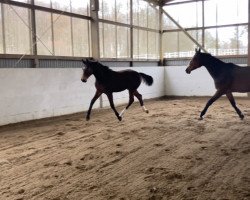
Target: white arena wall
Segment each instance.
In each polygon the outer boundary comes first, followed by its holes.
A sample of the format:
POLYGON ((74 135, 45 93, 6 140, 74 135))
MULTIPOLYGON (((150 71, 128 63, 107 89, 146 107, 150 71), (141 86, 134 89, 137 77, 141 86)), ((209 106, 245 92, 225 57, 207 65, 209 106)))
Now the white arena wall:
MULTIPOLYGON (((24 121, 49 117, 57 116, 85 111, 88 109, 90 102, 95 93, 95 89, 94 85, 95 79, 92 75, 89 79, 87 83, 82 83, 80 79, 83 71, 79 68, 38 68, 34 69, 28 68, 6 68, 0 70, 0 125, 2 125, 24 121)), ((212 79, 204 67, 194 71, 189 75, 185 73, 185 66, 169 66, 165 67, 134 67, 131 69, 151 75, 154 79, 154 84, 151 86, 142 83, 138 90, 143 95, 143 99, 157 98, 163 96, 211 96, 215 93, 214 84, 212 79)), ((126 104, 128 101, 128 91, 118 93, 114 93, 114 101, 115 105, 126 104)), ((110 106, 106 96, 102 94, 102 103, 103 107, 110 106)), ((101 103, 98 99, 93 108, 100 108, 101 103)), ((113 70, 122 70, 130 67, 112 67, 113 70)), ((245 93, 243 96, 247 96, 245 93)))
MULTIPOLYGON (((95 93, 95 89, 94 85, 95 79, 92 75, 86 83, 82 83, 80 80, 82 73, 82 69, 74 68, 38 68, 34 69, 28 68, 7 68, 1 69, 0 78, 0 125, 2 125, 24 121, 49 117, 57 116, 79 112, 87 110, 90 102, 95 93)), ((154 77, 154 85, 149 87, 142 83, 139 89, 139 91, 145 99, 160 97, 165 95, 164 84, 164 67, 133 67, 134 70, 148 74, 154 77)), ((114 101, 115 105, 124 104, 128 102, 128 92, 123 92, 121 93, 114 94, 114 101)), ((108 106, 109 104, 105 96, 103 94, 103 106, 108 106)), ((97 108, 100 107, 100 100, 97 100, 93 108, 97 108)), ((119 70, 127 68, 114 67, 113 70, 119 70)))
POLYGON ((165 91, 166 95, 171 96, 210 96, 214 94, 215 92, 214 83, 212 78, 204 67, 201 68, 191 72, 191 74, 188 74, 185 72, 186 66, 167 66, 165 69, 165 91))
MULTIPOLYGON (((191 74, 186 74, 185 70, 187 66, 169 66, 165 67, 165 95, 168 96, 213 96, 216 90, 214 84, 214 82, 212 78, 205 67, 202 67, 191 72, 191 74)), ((236 96, 240 96, 247 97, 247 93, 235 93, 232 95, 236 96)))

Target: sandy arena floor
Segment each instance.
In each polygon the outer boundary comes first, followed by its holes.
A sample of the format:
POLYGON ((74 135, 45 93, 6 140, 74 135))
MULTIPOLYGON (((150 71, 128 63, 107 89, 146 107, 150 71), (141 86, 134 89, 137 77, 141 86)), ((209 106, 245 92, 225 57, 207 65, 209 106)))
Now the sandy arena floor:
MULTIPOLYGON (((219 99, 209 110, 203 122, 198 120, 199 113, 207 101, 207 98, 187 98, 185 99, 166 99, 145 101, 145 105, 150 111, 149 115, 143 112, 137 102, 125 113, 123 122, 118 122, 111 109, 101 109, 93 111, 91 121, 87 122, 83 119, 83 115, 79 114, 18 124, 0 128, 0 200, 24 200, 29 199, 40 200, 75 200, 90 199, 97 200, 101 199, 136 200, 142 199, 191 200, 250 200, 250 99, 237 99, 238 105, 245 115, 245 119, 241 121, 226 99, 219 99)), ((118 107, 119 112, 124 107, 118 107)))

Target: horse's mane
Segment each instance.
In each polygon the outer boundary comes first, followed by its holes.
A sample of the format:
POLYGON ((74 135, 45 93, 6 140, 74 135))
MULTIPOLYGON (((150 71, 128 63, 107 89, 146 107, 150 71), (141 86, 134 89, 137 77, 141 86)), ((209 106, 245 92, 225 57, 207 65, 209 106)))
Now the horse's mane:
POLYGON ((108 67, 109 66, 104 65, 99 62, 96 62, 99 64, 97 66, 101 68, 102 70, 109 71, 114 71, 108 67))
POLYGON ((221 60, 218 58, 217 58, 209 53, 202 53, 204 56, 204 60, 205 58, 206 62, 210 62, 208 63, 219 65, 217 64, 232 68, 235 67, 239 67, 239 66, 233 63, 226 63, 221 60))
POLYGON ((209 53, 202 53, 203 57, 205 60, 207 62, 212 63, 210 62, 215 63, 225 63, 223 61, 217 58, 209 53))

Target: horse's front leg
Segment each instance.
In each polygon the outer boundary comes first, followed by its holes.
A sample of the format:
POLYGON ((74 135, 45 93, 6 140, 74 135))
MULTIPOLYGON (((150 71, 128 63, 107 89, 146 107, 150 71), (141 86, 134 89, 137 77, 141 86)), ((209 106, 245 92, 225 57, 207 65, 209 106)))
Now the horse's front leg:
POLYGON ((91 111, 93 106, 95 102, 100 96, 100 95, 103 93, 97 90, 92 100, 91 100, 89 108, 87 113, 86 120, 88 121, 90 118, 91 111))
POLYGON ((244 118, 244 116, 240 110, 236 105, 236 103, 232 94, 233 93, 227 93, 226 95, 230 102, 232 106, 236 111, 240 118, 241 119, 243 120, 244 118))
POLYGON ((225 93, 221 90, 217 90, 217 91, 212 98, 211 97, 202 111, 200 115, 200 120, 204 119, 203 118, 203 117, 207 111, 209 107, 210 106, 225 93))
POLYGON ((107 96, 109 100, 111 108, 112 108, 115 113, 115 114, 117 117, 120 122, 122 119, 121 115, 120 117, 119 114, 115 108, 113 100, 113 94, 111 93, 106 93, 107 96))

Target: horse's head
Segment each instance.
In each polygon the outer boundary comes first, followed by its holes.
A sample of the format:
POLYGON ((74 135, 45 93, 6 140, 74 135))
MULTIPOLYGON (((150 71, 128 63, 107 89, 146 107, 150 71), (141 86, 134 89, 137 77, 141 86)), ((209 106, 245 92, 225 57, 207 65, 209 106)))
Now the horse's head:
POLYGON ((93 61, 88 59, 84 60, 81 61, 84 63, 85 66, 81 69, 83 69, 83 73, 81 79, 82 82, 87 82, 87 79, 94 73, 94 69, 93 69, 94 67, 98 62, 93 61))
POLYGON ((192 71, 202 66, 201 58, 202 54, 200 49, 195 49, 195 54, 191 60, 187 68, 186 69, 186 73, 190 74, 191 72, 192 71))

